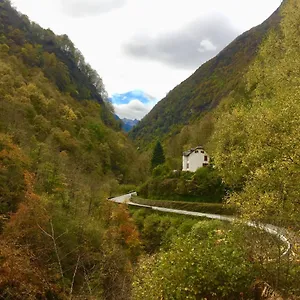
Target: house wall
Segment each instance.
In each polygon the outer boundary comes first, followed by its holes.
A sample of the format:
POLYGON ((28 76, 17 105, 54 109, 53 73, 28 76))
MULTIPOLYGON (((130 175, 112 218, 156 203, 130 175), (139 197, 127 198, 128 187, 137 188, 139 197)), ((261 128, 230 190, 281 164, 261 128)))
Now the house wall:
POLYGON ((187 167, 188 157, 184 156, 183 157, 183 165, 182 170, 184 171, 188 171, 187 167))
POLYGON ((198 150, 197 149, 198 153, 194 152, 189 155, 188 157, 184 156, 183 157, 183 171, 187 171, 194 172, 198 169, 204 166, 202 165, 204 164, 208 164, 209 162, 209 158, 208 154, 204 151, 202 150, 198 150), (204 159, 206 155, 208 159, 206 162, 204 159), (203 153, 201 153, 201 151, 205 152, 203 153))

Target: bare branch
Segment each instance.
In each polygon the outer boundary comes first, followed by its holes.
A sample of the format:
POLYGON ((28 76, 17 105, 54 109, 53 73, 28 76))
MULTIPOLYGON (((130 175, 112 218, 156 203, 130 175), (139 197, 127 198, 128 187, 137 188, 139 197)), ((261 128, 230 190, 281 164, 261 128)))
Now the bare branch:
POLYGON ((37 225, 42 232, 46 235, 52 239, 53 237, 47 232, 38 224, 37 225))
POLYGON ((51 229, 53 242, 54 247, 57 259, 59 265, 60 271, 62 278, 63 286, 63 290, 65 293, 65 291, 64 274, 60 258, 58 251, 58 248, 56 242, 54 233, 54 229, 52 220, 50 220, 51 229))
POLYGON ((84 277, 87 284, 90 295, 92 295, 92 290, 89 283, 89 279, 87 274, 86 269, 83 263, 84 275, 84 277))
POLYGON ((70 300, 72 299, 72 296, 74 284, 75 279, 78 268, 79 263, 80 259, 80 255, 78 255, 78 257, 77 261, 73 275, 72 282, 70 289, 70 300))
POLYGON ((61 261, 59 254, 58 249, 56 242, 55 234, 52 220, 51 218, 50 222, 51 230, 51 234, 47 232, 38 224, 37 225, 42 232, 52 240, 56 256, 60 271, 61 277, 62 277, 63 287, 63 291, 65 292, 64 274, 62 266, 61 261))

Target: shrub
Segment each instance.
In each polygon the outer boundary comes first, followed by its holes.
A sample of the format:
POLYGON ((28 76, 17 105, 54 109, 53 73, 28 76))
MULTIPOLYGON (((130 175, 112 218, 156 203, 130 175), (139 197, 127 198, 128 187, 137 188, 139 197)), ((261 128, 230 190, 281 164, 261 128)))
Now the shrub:
POLYGON ((170 168, 164 164, 162 164, 157 166, 153 169, 152 174, 152 175, 154 178, 159 177, 166 177, 170 172, 170 168))
POLYGON ((194 226, 198 227, 203 225, 207 235, 199 234, 199 228, 195 230, 185 237, 179 237, 173 241, 169 251, 162 251, 155 257, 145 258, 137 272, 133 287, 133 298, 136 299, 168 299, 202 299, 206 298, 213 299, 239 299, 242 293, 247 294, 248 289, 255 278, 254 271, 254 266, 247 258, 247 253, 240 248, 236 247, 232 232, 223 230, 215 230, 215 226, 220 223, 209 222, 202 222, 194 226))

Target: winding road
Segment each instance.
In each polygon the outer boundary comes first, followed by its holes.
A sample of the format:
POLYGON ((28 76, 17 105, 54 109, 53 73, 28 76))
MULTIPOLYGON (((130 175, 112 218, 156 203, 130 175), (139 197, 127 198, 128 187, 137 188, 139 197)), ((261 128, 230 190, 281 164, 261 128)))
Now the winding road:
MULTIPOLYGON (((157 211, 193 216, 202 217, 219 220, 233 222, 239 219, 233 216, 228 216, 216 214, 205 213, 173 209, 167 208, 154 206, 144 205, 132 202, 131 203, 132 196, 137 196, 136 192, 133 192, 120 196, 108 199, 108 200, 116 203, 120 203, 126 204, 132 206, 151 209, 157 211)), ((292 248, 292 244, 291 243, 286 236, 287 236, 287 231, 283 228, 278 227, 270 224, 266 224, 248 221, 246 223, 248 226, 258 228, 266 232, 275 236, 283 242, 287 246, 284 252, 281 256, 285 256, 289 254, 292 248)))

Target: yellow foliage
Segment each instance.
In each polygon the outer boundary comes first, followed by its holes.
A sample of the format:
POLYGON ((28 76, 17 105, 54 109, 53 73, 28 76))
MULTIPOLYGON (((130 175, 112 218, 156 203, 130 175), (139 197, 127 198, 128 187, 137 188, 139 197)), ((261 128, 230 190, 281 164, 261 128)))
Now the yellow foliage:
POLYGON ((63 116, 63 118, 67 119, 68 121, 72 121, 77 119, 77 117, 73 110, 67 105, 61 105, 61 109, 63 116))
POLYGON ((232 195, 229 200, 238 205, 243 213, 248 217, 276 219, 281 222, 293 222, 300 219, 300 208, 298 200, 300 196, 300 189, 298 184, 300 177, 299 161, 300 157, 300 107, 299 103, 300 93, 300 79, 299 75, 300 63, 299 49, 300 41, 300 2, 295 0, 290 0, 285 2, 283 6, 281 28, 281 32, 271 32, 260 50, 256 59, 250 68, 245 78, 246 90, 244 96, 237 92, 231 94, 233 106, 226 111, 218 111, 218 120, 212 142, 215 162, 221 173, 225 182, 231 187, 243 190, 232 195), (248 99, 239 101, 243 97, 248 99))

